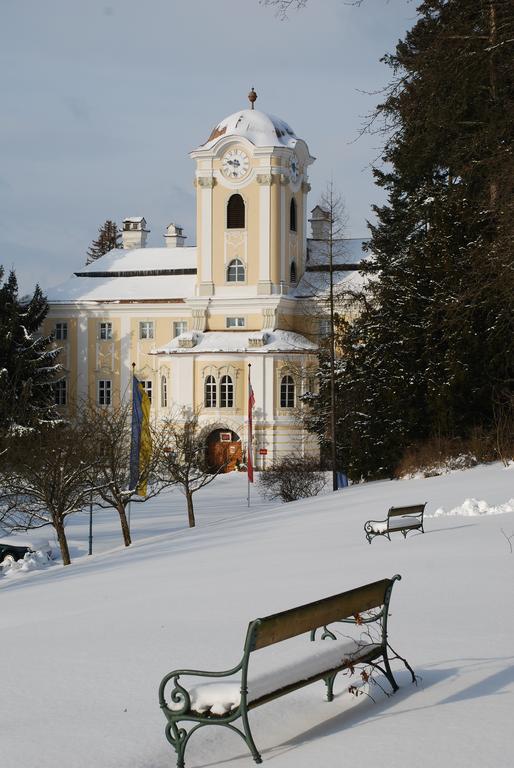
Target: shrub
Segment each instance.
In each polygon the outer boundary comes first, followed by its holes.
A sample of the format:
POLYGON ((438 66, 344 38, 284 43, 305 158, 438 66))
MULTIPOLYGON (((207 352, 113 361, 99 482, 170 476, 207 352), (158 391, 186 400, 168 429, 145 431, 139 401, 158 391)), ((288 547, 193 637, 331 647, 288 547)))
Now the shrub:
POLYGON ((293 501, 298 499, 311 497, 320 493, 325 486, 326 478, 317 461, 311 457, 298 456, 293 454, 275 461, 271 467, 259 475, 259 487, 264 497, 269 500, 280 499, 285 502, 293 501))

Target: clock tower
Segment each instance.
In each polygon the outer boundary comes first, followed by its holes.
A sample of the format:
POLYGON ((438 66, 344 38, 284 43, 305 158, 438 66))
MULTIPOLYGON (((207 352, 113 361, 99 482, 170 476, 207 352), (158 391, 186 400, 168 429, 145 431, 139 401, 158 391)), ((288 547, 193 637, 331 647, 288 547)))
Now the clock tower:
POLYGON ((301 277, 305 270, 308 178, 308 167, 313 161, 307 146, 283 120, 254 109, 256 95, 253 89, 249 95, 252 108, 233 113, 215 126, 206 142, 190 154, 196 162, 197 238, 198 279, 197 292, 199 296, 262 296, 286 293, 301 277))

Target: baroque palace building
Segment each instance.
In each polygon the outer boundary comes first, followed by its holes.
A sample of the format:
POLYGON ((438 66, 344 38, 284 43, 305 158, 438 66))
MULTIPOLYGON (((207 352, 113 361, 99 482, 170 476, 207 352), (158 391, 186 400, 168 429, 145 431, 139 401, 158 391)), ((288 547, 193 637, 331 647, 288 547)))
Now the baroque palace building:
MULTIPOLYGON (((153 418, 183 418, 197 412, 212 462, 243 458, 247 432, 248 364, 254 393, 254 464, 258 468, 291 451, 316 451, 316 444, 301 428, 298 421, 299 395, 314 388, 319 340, 329 332, 323 297, 329 284, 326 242, 328 225, 327 214, 317 205, 311 213, 312 238, 307 238, 308 169, 314 160, 306 143, 282 120, 254 109, 255 91, 249 93, 251 108, 234 113, 215 126, 206 142, 190 153, 196 165, 196 246, 188 247, 181 227, 171 223, 167 228, 164 247, 146 247, 147 223, 142 215, 123 220, 123 245, 76 272, 69 280, 47 292, 50 308, 44 331, 53 333, 61 352, 64 377, 55 384, 56 404, 70 412, 88 398, 101 407, 115 407, 130 396, 131 365, 151 398, 153 418)), ((339 285, 359 279, 358 266, 363 257, 361 240, 336 241, 334 252, 334 282, 339 285)))

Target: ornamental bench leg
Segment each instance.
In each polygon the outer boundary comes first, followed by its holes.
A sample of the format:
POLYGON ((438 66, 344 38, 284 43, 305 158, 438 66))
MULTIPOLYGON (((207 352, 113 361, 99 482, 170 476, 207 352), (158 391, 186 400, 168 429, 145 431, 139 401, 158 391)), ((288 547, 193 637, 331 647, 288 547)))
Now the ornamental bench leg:
POLYGON ((326 696, 326 701, 330 702, 333 701, 334 696, 333 693, 333 688, 336 676, 336 674, 332 674, 325 678, 324 679, 325 684, 327 689, 326 696))
POLYGON ((188 740, 187 730, 177 727, 176 722, 171 722, 166 725, 165 732, 166 738, 168 741, 174 748, 177 754, 177 768, 184 768, 185 764, 184 759, 185 748, 188 740))
POLYGON ((242 723, 243 727, 245 736, 245 740, 250 750, 254 760, 258 764, 262 763, 262 758, 255 744, 250 728, 248 718, 248 714, 245 708, 241 713, 242 723))
POLYGON ((392 673, 387 653, 387 650, 385 650, 383 655, 384 665, 386 676, 393 690, 393 693, 397 691, 399 687, 396 682, 392 673))

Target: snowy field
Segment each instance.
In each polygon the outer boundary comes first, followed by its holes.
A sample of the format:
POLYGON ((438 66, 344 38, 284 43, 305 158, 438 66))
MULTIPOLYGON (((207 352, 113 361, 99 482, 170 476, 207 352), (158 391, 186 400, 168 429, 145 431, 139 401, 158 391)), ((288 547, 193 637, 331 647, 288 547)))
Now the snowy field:
MULTIPOLYGON (((95 512, 93 557, 87 557, 87 515, 78 516, 68 524, 73 564, 0 577, 2 659, 0 712, 2 763, 48 768, 174 768, 175 754, 164 738, 164 719, 157 703, 157 687, 164 673, 179 666, 226 670, 239 662, 248 621, 398 573, 403 577, 393 590, 389 631, 391 644, 408 659, 421 679, 416 687, 400 663, 393 668, 401 689, 389 699, 374 688, 375 702, 348 694, 349 677, 337 677, 334 702, 326 703, 322 681, 250 712, 254 737, 265 763, 276 768, 338 768, 348 764, 364 768, 510 768, 514 763, 511 728, 514 703, 514 558, 504 535, 514 532, 514 469, 493 465, 433 478, 371 483, 281 507, 261 501, 255 491, 250 510, 246 505, 246 477, 235 473, 222 477, 197 495, 197 529, 187 530, 184 498, 176 491, 132 508, 133 547, 123 549, 115 513, 95 512), (388 507, 427 501, 426 533, 365 542, 364 521, 383 518, 388 507)), ((192 737, 186 753, 186 768, 239 767, 254 765, 242 739, 224 729, 209 727, 192 737)))

